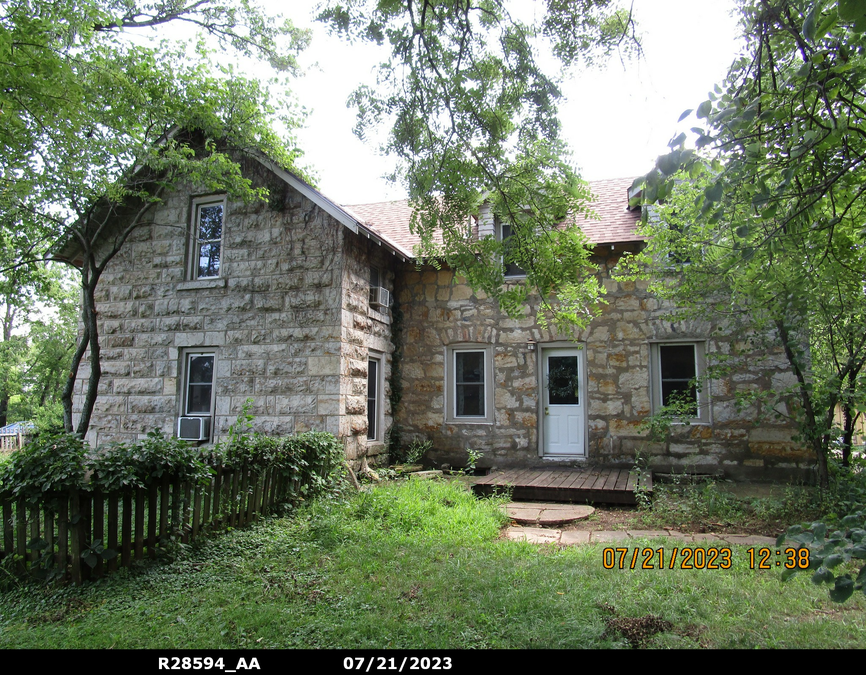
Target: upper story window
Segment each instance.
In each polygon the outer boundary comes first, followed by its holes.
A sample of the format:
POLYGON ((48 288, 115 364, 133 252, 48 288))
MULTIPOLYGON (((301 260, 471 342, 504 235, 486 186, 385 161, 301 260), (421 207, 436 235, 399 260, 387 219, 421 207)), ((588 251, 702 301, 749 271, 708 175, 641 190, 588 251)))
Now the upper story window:
POLYGON ((197 198, 193 203, 193 242, 191 260, 191 279, 202 279, 215 278, 220 276, 223 231, 225 218, 226 204, 225 196, 197 198))
POLYGON ((527 273, 516 264, 508 261, 514 240, 512 240, 513 234, 513 230, 512 225, 501 223, 497 219, 497 231, 499 238, 503 243, 504 253, 503 257, 504 275, 506 278, 511 277, 525 277, 527 273))

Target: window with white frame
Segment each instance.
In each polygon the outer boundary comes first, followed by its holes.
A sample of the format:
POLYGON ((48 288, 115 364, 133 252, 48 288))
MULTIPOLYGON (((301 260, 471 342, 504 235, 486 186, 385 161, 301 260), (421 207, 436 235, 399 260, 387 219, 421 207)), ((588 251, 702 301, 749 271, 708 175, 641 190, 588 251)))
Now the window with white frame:
POLYGON ((214 389, 215 377, 215 352, 189 352, 185 354, 184 369, 183 415, 193 417, 211 417, 213 410, 214 389))
POLYGON ((367 398, 367 419, 368 423, 367 436, 367 441, 383 441, 382 434, 383 402, 382 371, 382 357, 371 355, 368 359, 367 398))
POLYGON ((193 201, 192 243, 190 261, 190 279, 196 279, 216 278, 220 276, 222 256, 222 241, 226 208, 226 200, 225 195, 199 198, 193 201))
POLYGON ((696 423, 709 423, 709 403, 706 387, 702 386, 705 374, 705 342, 669 342, 651 344, 651 386, 653 411, 658 412, 663 408, 680 409, 683 414, 681 420, 696 423))
POLYGON ((488 346, 463 345, 450 347, 446 350, 447 372, 446 418, 448 422, 492 423, 493 419, 492 356, 492 348, 488 346))

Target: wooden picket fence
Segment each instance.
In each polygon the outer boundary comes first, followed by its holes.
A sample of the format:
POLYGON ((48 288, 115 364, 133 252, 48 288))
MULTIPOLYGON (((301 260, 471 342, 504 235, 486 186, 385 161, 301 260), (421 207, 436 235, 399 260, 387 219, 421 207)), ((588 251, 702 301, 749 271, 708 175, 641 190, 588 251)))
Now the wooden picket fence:
POLYGON ((0 434, 0 453, 9 453, 13 451, 18 450, 29 440, 30 436, 28 434, 20 432, 12 433, 4 433, 0 434))
POLYGON ((146 557, 155 558, 160 550, 173 542, 190 543, 205 532, 242 527, 297 494, 301 485, 272 469, 257 471, 249 469, 230 470, 218 467, 209 484, 202 486, 173 480, 167 475, 145 487, 104 494, 98 487, 92 491, 74 489, 65 494, 47 495, 37 503, 1 494, 2 532, 0 539, 0 564, 6 563, 19 575, 31 574, 80 583, 89 578, 96 578, 146 557))

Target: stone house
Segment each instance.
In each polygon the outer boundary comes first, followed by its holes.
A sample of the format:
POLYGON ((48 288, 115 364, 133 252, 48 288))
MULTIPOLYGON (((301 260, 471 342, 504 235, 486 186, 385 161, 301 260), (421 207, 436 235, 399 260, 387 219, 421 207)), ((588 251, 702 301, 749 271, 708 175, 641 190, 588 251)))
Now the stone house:
MULTIPOLYGON (((756 422, 757 408, 737 408, 736 393, 787 385, 791 379, 781 356, 754 353, 744 336, 728 334, 721 325, 672 324, 644 284, 614 281, 610 272, 622 254, 643 245, 635 230, 640 211, 628 209, 630 179, 593 182, 599 221, 585 221, 608 302, 599 318, 580 334, 558 334, 527 319, 509 320, 494 301, 476 295, 448 269, 419 268, 412 256, 411 212, 404 201, 343 207, 266 160, 246 159, 244 174, 270 190, 269 202, 246 205, 190 188, 171 195, 134 234, 103 276, 98 297, 104 373, 89 435, 92 445, 135 437, 155 428, 206 442, 221 439, 249 398, 257 430, 278 435, 319 428, 343 438, 350 462, 384 462, 387 431, 397 423, 404 441, 417 436, 434 441, 430 462, 463 465, 468 447, 485 453, 481 465, 500 467, 632 463, 638 453, 655 469, 720 470, 731 476, 781 477, 806 470, 812 461, 792 440, 792 426, 756 422), (641 422, 678 394, 692 410, 663 443, 650 442, 641 422), (717 354, 729 358, 730 373, 697 389, 693 385, 717 354)), ((502 236, 492 219, 480 216, 479 235, 502 236)), ((518 282, 520 269, 507 271, 518 282)))

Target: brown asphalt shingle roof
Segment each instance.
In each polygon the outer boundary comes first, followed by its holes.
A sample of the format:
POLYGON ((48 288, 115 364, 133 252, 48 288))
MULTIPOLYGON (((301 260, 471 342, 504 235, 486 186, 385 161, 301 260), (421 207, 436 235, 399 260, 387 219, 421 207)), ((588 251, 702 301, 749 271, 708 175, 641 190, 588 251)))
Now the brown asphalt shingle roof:
MULTIPOLYGON (((640 209, 628 210, 628 192, 634 178, 620 178, 591 181, 589 185, 594 198, 591 208, 600 219, 578 217, 577 222, 592 243, 596 245, 644 241, 635 231, 640 220, 640 209)), ((420 238, 410 232, 409 227, 412 211, 406 200, 344 206, 344 210, 355 216, 376 234, 407 252, 411 252, 416 244, 420 243, 420 238)))

